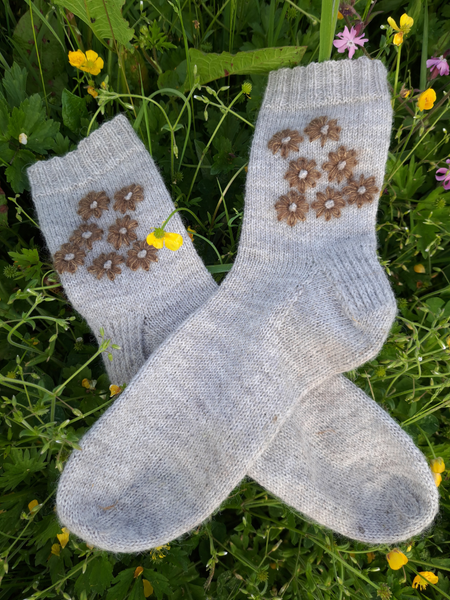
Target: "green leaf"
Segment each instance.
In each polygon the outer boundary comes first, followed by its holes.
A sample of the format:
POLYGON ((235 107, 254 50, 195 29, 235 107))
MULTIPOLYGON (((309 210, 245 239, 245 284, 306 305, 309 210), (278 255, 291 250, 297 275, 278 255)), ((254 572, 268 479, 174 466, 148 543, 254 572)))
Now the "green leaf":
POLYGON ((57 543, 56 535, 61 533, 61 527, 54 515, 48 515, 43 518, 38 527, 37 533, 35 533, 35 544, 37 548, 41 548, 50 540, 54 540, 54 543, 57 543))
MULTIPOLYGON (((307 47, 293 46, 279 48, 267 48, 259 50, 238 53, 234 55, 224 52, 220 54, 210 53, 206 54, 194 48, 189 49, 191 72, 191 80, 194 81, 194 67, 197 66, 197 75, 200 85, 232 75, 266 74, 271 71, 284 67, 292 67, 300 62, 307 47)), ((184 86, 185 90, 189 90, 189 77, 187 76, 184 86)))
POLYGON ((95 559, 90 565, 90 573, 89 577, 90 585, 90 589, 92 593, 103 594, 107 589, 113 578, 113 566, 107 556, 102 556, 95 559))
POLYGON ((3 87, 6 93, 7 99, 10 106, 17 107, 26 99, 27 95, 26 91, 27 71, 24 67, 23 69, 14 61, 12 68, 5 72, 5 75, 2 81, 3 87))
POLYGON ((134 584, 131 592, 128 598, 128 600, 146 600, 145 598, 142 577, 138 577, 134 584))
POLYGON ((87 3, 83 0, 55 0, 55 4, 62 6, 67 10, 72 12, 89 26, 98 39, 103 40, 108 40, 114 38, 120 44, 128 46, 135 31, 129 27, 128 23, 122 16, 122 6, 126 0, 90 0, 87 3))
POLYGON ((164 594, 171 595, 171 589, 169 584, 169 580, 163 575, 147 568, 144 568, 143 577, 149 581, 153 588, 155 594, 158 599, 162 598, 164 594))
POLYGON ((74 132, 78 132, 81 126, 81 119, 88 116, 85 100, 73 94, 65 88, 62 94, 62 116, 64 125, 74 132))
POLYGON ((113 587, 109 589, 105 600, 123 600, 126 596, 130 585, 134 578, 135 568, 130 568, 122 571, 114 578, 113 583, 114 583, 113 587))
POLYGON ((35 451, 31 451, 27 450, 23 451, 19 449, 12 449, 12 450, 8 458, 10 462, 4 462, 3 467, 4 474, 0 478, 0 487, 4 488, 5 491, 13 489, 34 472, 42 471, 45 467, 45 457, 41 456, 35 451))
POLYGON ((8 183, 9 182, 15 193, 22 193, 25 189, 29 189, 29 184, 26 172, 26 167, 35 161, 35 157, 32 152, 25 150, 21 150, 16 154, 13 162, 10 166, 6 168, 5 172, 8 183))

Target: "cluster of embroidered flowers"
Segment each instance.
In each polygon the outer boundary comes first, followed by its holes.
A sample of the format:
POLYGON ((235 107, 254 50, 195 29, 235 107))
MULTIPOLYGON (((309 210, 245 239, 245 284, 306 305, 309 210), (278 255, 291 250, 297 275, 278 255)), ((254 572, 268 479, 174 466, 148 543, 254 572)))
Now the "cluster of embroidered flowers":
MULTIPOLYGON (((116 252, 102 253, 93 260, 87 271, 100 280, 105 275, 111 282, 122 273, 122 269, 119 265, 124 264, 133 271, 140 269, 148 271, 152 262, 158 262, 157 249, 149 244, 144 240, 139 240, 135 230, 138 226, 138 222, 125 212, 136 210, 136 205, 144 200, 143 188, 136 184, 132 184, 115 192, 113 210, 126 216, 116 218, 115 223, 109 226, 106 240, 117 252, 123 246, 133 246, 128 249, 126 258, 116 252)), ((91 191, 79 201, 77 213, 83 221, 73 233, 69 239, 54 255, 55 268, 60 274, 65 272, 73 274, 84 264, 87 252, 91 251, 95 242, 103 239, 104 231, 94 222, 88 220, 93 219, 99 219, 105 211, 109 210, 110 200, 105 191, 96 192, 91 191)))
MULTIPOLYGON (((372 202, 379 190, 375 185, 375 177, 371 176, 366 178, 362 173, 356 180, 352 177, 357 164, 356 151, 340 145, 335 152, 329 151, 328 160, 322 164, 322 169, 327 175, 329 182, 339 184, 347 179, 347 185, 340 191, 328 185, 325 192, 316 192, 316 200, 310 205, 316 211, 316 218, 323 217, 328 221, 341 216, 341 210, 348 204, 355 204, 359 208, 368 203, 372 202)), ((306 191, 315 187, 322 174, 316 167, 316 161, 301 157, 290 162, 284 177, 288 182, 291 189, 279 198, 275 205, 279 221, 284 220, 292 227, 300 221, 305 221, 310 206, 305 197, 306 191)), ((337 125, 337 120, 322 116, 312 120, 304 131, 311 144, 319 139, 322 149, 327 141, 339 141, 340 137, 341 127, 337 125)), ((286 129, 275 134, 268 143, 268 148, 276 155, 279 151, 282 158, 287 158, 291 152, 298 152, 300 145, 303 141, 303 136, 296 130, 286 129)))

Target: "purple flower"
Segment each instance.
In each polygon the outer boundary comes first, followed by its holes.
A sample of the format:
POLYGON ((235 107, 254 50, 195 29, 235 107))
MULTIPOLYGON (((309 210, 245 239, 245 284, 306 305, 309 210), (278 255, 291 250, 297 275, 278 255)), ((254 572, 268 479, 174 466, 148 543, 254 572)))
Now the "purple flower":
MULTIPOLYGON (((435 176, 437 181, 443 181, 443 186, 445 190, 450 190, 450 167, 449 168, 448 169, 444 168, 441 168, 436 171, 436 175, 435 176)), ((446 159, 446 163, 450 166, 450 160, 450 159, 446 159)))
POLYGON ((449 75, 450 69, 447 61, 444 57, 444 55, 437 57, 433 57, 427 60, 426 65, 430 70, 432 78, 433 79, 439 75, 444 76, 449 75))
POLYGON ((362 35, 357 37, 357 32, 353 26, 349 32, 347 25, 346 27, 345 25, 344 32, 338 33, 337 37, 341 39, 333 41, 333 45, 337 48, 339 53, 343 53, 348 50, 350 59, 352 58, 357 49, 357 45, 364 46, 362 45, 369 40, 362 35))

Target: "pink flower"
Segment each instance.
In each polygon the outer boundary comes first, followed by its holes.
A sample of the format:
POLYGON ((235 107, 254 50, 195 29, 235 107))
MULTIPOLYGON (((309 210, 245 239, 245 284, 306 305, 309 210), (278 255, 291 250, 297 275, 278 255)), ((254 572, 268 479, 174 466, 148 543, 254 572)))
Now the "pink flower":
POLYGON ((427 60, 426 64, 427 68, 429 68, 431 73, 432 79, 436 78, 439 75, 444 76, 449 75, 450 69, 447 61, 444 57, 444 55, 442 55, 437 58, 433 57, 427 60))
MULTIPOLYGON (((450 166, 448 169, 444 168, 441 168, 436 171, 436 175, 435 176, 437 181, 443 181, 443 186, 445 190, 450 190, 450 166)), ((447 159, 446 162, 449 166, 450 164, 450 159, 447 159)))
POLYGON ((348 49, 350 59, 352 58, 357 49, 357 45, 363 46, 368 40, 367 38, 363 38, 363 35, 357 37, 357 32, 353 26, 349 32, 347 25, 346 27, 345 25, 344 32, 338 33, 337 37, 341 39, 333 41, 333 45, 337 48, 339 53, 344 53, 348 49))

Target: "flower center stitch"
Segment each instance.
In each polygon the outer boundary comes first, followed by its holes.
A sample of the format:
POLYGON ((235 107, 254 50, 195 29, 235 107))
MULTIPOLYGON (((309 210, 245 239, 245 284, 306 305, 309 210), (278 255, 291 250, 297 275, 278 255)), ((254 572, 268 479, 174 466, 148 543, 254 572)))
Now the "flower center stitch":
POLYGON ((320 130, 321 134, 326 135, 327 135, 329 129, 329 125, 324 125, 320 130))
POLYGON ((94 200, 90 205, 90 209, 96 209, 98 205, 97 201, 94 200))
POLYGON ((85 239, 89 239, 92 235, 92 232, 91 231, 87 231, 82 233, 82 237, 85 239))
POLYGON ((346 166, 346 162, 345 160, 340 162, 339 162, 337 166, 338 170, 342 171, 346 166))
POLYGON ((137 253, 137 257, 140 259, 144 259, 147 255, 147 251, 145 250, 141 250, 141 251, 137 253))
POLYGON ((298 178, 303 180, 304 179, 307 177, 308 173, 309 172, 304 169, 300 170, 300 171, 298 175, 298 178))
POLYGON ((119 233, 122 235, 128 234, 127 233, 127 228, 123 227, 119 229, 119 233))
POLYGON ((359 194, 364 194, 366 192, 366 188, 364 186, 360 186, 362 187, 359 187, 357 191, 358 191, 359 194))
POLYGON ((286 137, 281 140, 282 145, 283 144, 287 144, 291 139, 291 137, 289 136, 286 137))
POLYGON ((69 253, 65 255, 64 258, 65 261, 70 261, 74 259, 75 257, 75 255, 73 253, 69 253))
POLYGON ((327 209, 331 209, 332 208, 336 205, 335 204, 333 200, 329 200, 325 202, 325 206, 327 209))
POLYGON ((130 192, 123 198, 128 201, 129 200, 130 200, 132 196, 132 192, 130 192))
POLYGON ((109 270, 110 269, 112 265, 112 261, 110 260, 109 260, 105 262, 103 266, 105 270, 109 270))
POLYGON ((295 203, 291 203, 289 206, 289 211, 291 212, 295 212, 297 208, 297 204, 295 203))

